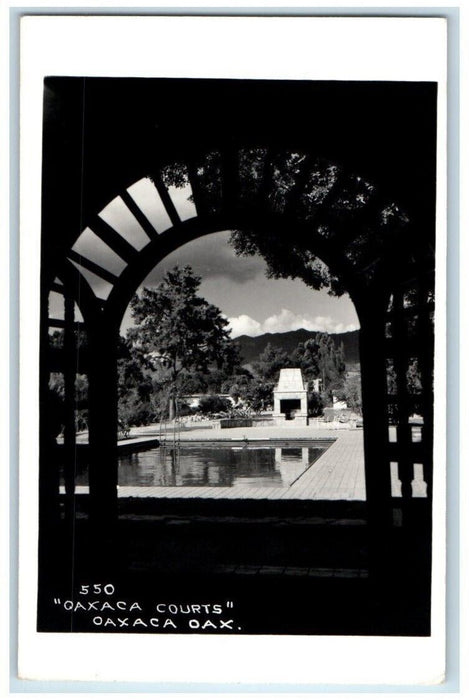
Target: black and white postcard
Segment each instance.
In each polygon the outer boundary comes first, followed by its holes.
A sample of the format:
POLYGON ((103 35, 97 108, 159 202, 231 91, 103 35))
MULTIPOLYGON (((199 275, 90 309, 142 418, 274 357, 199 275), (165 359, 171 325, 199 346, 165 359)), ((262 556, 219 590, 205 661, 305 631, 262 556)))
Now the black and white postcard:
POLYGON ((445 320, 445 21, 440 19, 123 17, 36 17, 23 20, 21 107, 21 247, 20 674, 23 678, 214 682, 437 683, 444 678, 445 320))

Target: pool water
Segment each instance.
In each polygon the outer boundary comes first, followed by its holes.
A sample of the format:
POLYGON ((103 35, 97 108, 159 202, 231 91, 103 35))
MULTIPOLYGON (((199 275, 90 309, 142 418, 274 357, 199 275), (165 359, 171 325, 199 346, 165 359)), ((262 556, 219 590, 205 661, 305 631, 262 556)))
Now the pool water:
POLYGON ((278 487, 288 487, 300 477, 324 452, 327 447, 290 447, 252 446, 186 446, 167 448, 157 448, 126 455, 119 458, 118 482, 120 486, 199 487, 229 487, 233 486, 278 487))

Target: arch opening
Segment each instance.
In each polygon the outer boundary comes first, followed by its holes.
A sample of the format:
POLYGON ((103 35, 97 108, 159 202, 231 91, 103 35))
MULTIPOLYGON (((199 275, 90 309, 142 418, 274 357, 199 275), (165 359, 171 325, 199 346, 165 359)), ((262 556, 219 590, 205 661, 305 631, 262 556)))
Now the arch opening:
MULTIPOLYGON (((140 329, 135 333, 129 308, 124 316, 123 327, 129 335, 128 345, 132 359, 119 361, 121 373, 130 362, 135 367, 135 342, 142 342, 148 356, 155 355, 158 359, 145 368, 141 365, 141 382, 145 373, 152 376, 153 384, 145 398, 145 414, 140 413, 138 400, 133 391, 127 397, 120 391, 119 408, 122 420, 153 423, 153 427, 133 429, 133 433, 148 434, 152 431, 168 444, 177 437, 179 446, 186 438, 208 440, 203 426, 228 425, 235 429, 218 433, 227 440, 237 436, 236 427, 244 426, 244 441, 266 439, 285 428, 285 419, 293 417, 292 411, 281 411, 274 417, 274 392, 281 368, 298 367, 311 387, 305 395, 305 419, 311 428, 299 429, 299 415, 296 416, 296 433, 285 434, 285 439, 316 439, 318 430, 325 435, 340 437, 332 429, 361 426, 360 382, 358 336, 358 319, 351 301, 345 294, 340 298, 328 296, 326 290, 315 291, 307 287, 301 279, 272 279, 264 258, 258 255, 244 257, 236 254, 234 234, 223 232, 203 236, 178 248, 157 265, 142 283, 141 288, 167 288, 167 277, 190 267, 190 274, 200 279, 198 294, 219 310, 228 322, 232 345, 238 346, 239 357, 234 368, 206 367, 204 373, 180 361, 181 373, 175 378, 173 390, 177 397, 178 411, 168 416, 168 371, 160 366, 161 358, 179 352, 179 344, 168 343, 169 328, 157 313, 159 326, 153 328, 153 337, 142 333, 145 319, 139 316, 140 329), (347 345, 347 359, 343 347, 344 341, 347 345)), ((328 487, 315 494, 316 499, 325 498, 365 498, 362 435, 356 434, 357 450, 361 455, 351 467, 360 474, 354 488, 334 491, 328 487)), ((141 462, 149 469, 143 454, 141 462)), ((175 333, 178 319, 173 319, 175 333)), ((181 337, 180 345, 187 340, 181 337)))

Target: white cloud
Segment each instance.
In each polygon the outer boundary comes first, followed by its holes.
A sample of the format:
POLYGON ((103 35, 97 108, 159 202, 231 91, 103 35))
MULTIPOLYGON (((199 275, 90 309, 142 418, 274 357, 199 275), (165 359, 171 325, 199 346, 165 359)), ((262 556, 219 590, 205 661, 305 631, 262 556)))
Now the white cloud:
POLYGON ((233 338, 242 335, 256 336, 260 335, 264 332, 260 323, 249 316, 244 314, 228 319, 230 326, 230 331, 233 338))
POLYGON ((307 330, 334 333, 338 333, 352 331, 357 329, 358 325, 352 323, 346 324, 335 321, 329 316, 320 316, 310 317, 292 312, 291 310, 283 308, 279 313, 266 318, 263 322, 259 322, 249 316, 244 314, 237 317, 229 318, 231 334, 233 338, 242 335, 258 336, 267 333, 277 333, 286 332, 302 328, 307 330))

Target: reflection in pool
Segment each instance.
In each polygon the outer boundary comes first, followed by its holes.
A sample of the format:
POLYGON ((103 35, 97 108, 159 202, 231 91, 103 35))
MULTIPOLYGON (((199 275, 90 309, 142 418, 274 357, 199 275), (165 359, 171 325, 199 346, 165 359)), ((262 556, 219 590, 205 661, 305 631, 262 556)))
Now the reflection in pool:
POLYGON ((156 448, 119 457, 119 486, 178 486, 187 487, 204 486, 223 487, 240 486, 285 487, 290 485, 324 453, 325 447, 275 447, 231 446, 227 447, 201 446, 183 446, 174 448, 156 448))

